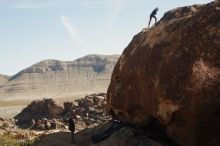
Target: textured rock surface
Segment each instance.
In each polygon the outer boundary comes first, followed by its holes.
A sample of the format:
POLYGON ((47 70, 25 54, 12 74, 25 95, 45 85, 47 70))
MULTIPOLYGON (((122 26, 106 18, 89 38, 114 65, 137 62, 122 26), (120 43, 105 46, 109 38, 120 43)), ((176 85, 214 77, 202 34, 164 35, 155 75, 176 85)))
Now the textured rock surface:
POLYGON ((92 127, 106 122, 107 121, 111 120, 111 117, 107 112, 105 108, 106 104, 106 94, 104 93, 97 93, 99 94, 94 94, 88 95, 84 98, 78 99, 73 102, 65 102, 64 101, 63 106, 57 103, 52 99, 35 100, 25 108, 19 114, 14 117, 16 119, 16 123, 19 127, 26 128, 30 128, 34 129, 43 130, 48 129, 47 127, 51 127, 49 129, 55 129, 50 126, 45 126, 45 121, 48 122, 48 125, 52 125, 52 123, 54 123, 60 125, 67 125, 67 120, 71 114, 73 116, 76 118, 77 126, 77 130, 88 127, 92 127), (88 102, 92 102, 94 104, 88 104, 88 102), (100 102, 95 102, 95 101, 99 101, 100 102))
POLYGON ((108 87, 113 69, 119 57, 118 55, 107 56, 103 55, 89 55, 82 58, 72 61, 45 60, 25 69, 17 74, 11 77, 8 82, 5 82, 5 76, 4 78, 0 76, 0 99, 9 99, 22 98, 23 100, 28 99, 32 99, 48 97, 55 97, 53 98, 62 97, 68 97, 80 95, 84 96, 89 93, 106 92, 108 87))
POLYGON ((124 51, 116 65, 108 91, 107 98, 109 112, 116 118, 129 123, 140 126, 146 126, 152 123, 151 119, 158 121, 165 126, 165 131, 172 139, 185 146, 195 146, 220 145, 220 90, 220 5, 218 0, 209 4, 205 5, 180 8, 167 12, 157 25, 148 31, 142 32, 135 36, 130 44, 124 51))
POLYGON ((44 100, 34 101, 25 108, 22 111, 22 112, 15 116, 15 118, 17 121, 17 125, 24 127, 26 127, 30 126, 31 120, 34 119, 38 119, 36 120, 43 118, 52 118, 57 117, 63 113, 64 109, 64 107, 63 106, 56 103, 55 102, 53 99, 42 99, 44 100))

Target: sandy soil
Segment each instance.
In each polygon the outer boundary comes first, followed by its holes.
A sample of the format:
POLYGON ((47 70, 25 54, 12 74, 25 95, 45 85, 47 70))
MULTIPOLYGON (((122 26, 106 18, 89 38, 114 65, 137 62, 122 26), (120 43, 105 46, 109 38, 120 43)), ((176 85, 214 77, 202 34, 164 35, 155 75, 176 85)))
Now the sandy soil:
POLYGON ((22 109, 26 107, 25 105, 21 105, 19 106, 10 106, 0 107, 0 117, 7 118, 12 118, 13 117, 22 111, 22 109))
MULTIPOLYGON (((11 118, 13 117, 22 111, 23 107, 24 108, 34 100, 21 100, 15 99, 17 100, 0 100, 0 117, 7 118, 11 118)), ((77 99, 85 97, 85 95, 81 95, 83 96, 75 97, 55 98, 54 100, 58 103, 59 103, 63 104, 61 103, 68 101, 73 101, 77 99)))

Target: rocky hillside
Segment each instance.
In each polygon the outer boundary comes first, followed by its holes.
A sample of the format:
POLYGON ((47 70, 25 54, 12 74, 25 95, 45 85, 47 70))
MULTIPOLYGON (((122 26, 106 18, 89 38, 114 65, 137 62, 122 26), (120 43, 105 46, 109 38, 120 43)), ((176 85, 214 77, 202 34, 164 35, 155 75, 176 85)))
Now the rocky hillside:
POLYGON ((66 97, 82 95, 93 92, 106 92, 108 86, 111 78, 112 71, 119 57, 118 55, 107 56, 103 55, 89 55, 82 58, 72 61, 46 60, 40 62, 32 66, 27 68, 13 76, 9 78, 9 80, 7 83, 7 79, 0 77, 0 99, 16 99, 16 98, 25 100, 26 99, 31 99, 47 97, 66 97))
POLYGON ((196 5, 189 7, 183 7, 175 9, 166 13, 161 20, 155 26, 136 35, 125 50, 117 63, 113 73, 107 96, 108 106, 109 112, 116 118, 127 123, 139 126, 143 126, 148 129, 160 134, 165 134, 169 136, 178 143, 184 146, 216 146, 220 144, 220 90, 220 2, 219 0, 205 5, 196 5))
POLYGON ((9 77, 5 75, 0 75, 0 86, 6 84, 8 81, 10 77, 9 77))

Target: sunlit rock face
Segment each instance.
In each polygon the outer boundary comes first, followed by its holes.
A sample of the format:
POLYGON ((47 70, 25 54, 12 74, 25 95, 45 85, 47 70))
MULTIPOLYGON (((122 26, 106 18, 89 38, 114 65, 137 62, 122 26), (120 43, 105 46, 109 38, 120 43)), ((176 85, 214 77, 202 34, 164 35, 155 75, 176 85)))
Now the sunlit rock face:
POLYGON ((165 127, 165 134, 169 136, 178 143, 185 146, 197 146, 220 145, 220 59, 220 5, 219 0, 205 5, 196 5, 189 7, 178 8, 165 13, 163 18, 153 27, 149 30, 145 30, 136 35, 121 56, 115 67, 107 94, 108 106, 108 111, 117 119, 134 125, 147 127, 153 118, 165 127))

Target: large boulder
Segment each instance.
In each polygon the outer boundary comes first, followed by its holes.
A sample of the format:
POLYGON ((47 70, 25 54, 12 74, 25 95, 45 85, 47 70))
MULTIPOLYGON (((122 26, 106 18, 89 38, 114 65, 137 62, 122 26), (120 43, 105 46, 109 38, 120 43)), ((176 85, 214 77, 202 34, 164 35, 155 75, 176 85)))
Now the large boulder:
POLYGON ((56 117, 60 115, 64 112, 64 107, 56 103, 55 102, 53 99, 44 99, 42 100, 36 100, 30 103, 27 107, 22 110, 22 112, 15 116, 15 118, 17 121, 17 123, 16 124, 20 126, 25 128, 26 127, 30 126, 31 124, 32 119, 36 119, 37 120, 43 118, 52 118, 56 117))
POLYGON ((56 103, 55 102, 53 99, 47 99, 45 103, 46 108, 47 106, 48 111, 46 111, 46 115, 47 114, 49 115, 47 116, 54 117, 58 116, 63 113, 64 109, 62 105, 59 105, 56 103))
POLYGON ((220 3, 217 1, 204 5, 195 5, 191 7, 183 7, 167 12, 161 20, 152 28, 144 31, 135 36, 129 45, 124 51, 115 67, 107 94, 108 110, 114 118, 118 119, 124 122, 139 126, 149 127, 150 124, 159 122, 163 127, 164 132, 175 141, 184 146, 195 146, 220 145, 220 59, 220 3))
POLYGON ((70 115, 73 111, 73 109, 77 108, 78 104, 77 102, 64 102, 64 110, 63 114, 67 114, 70 113, 70 115))

